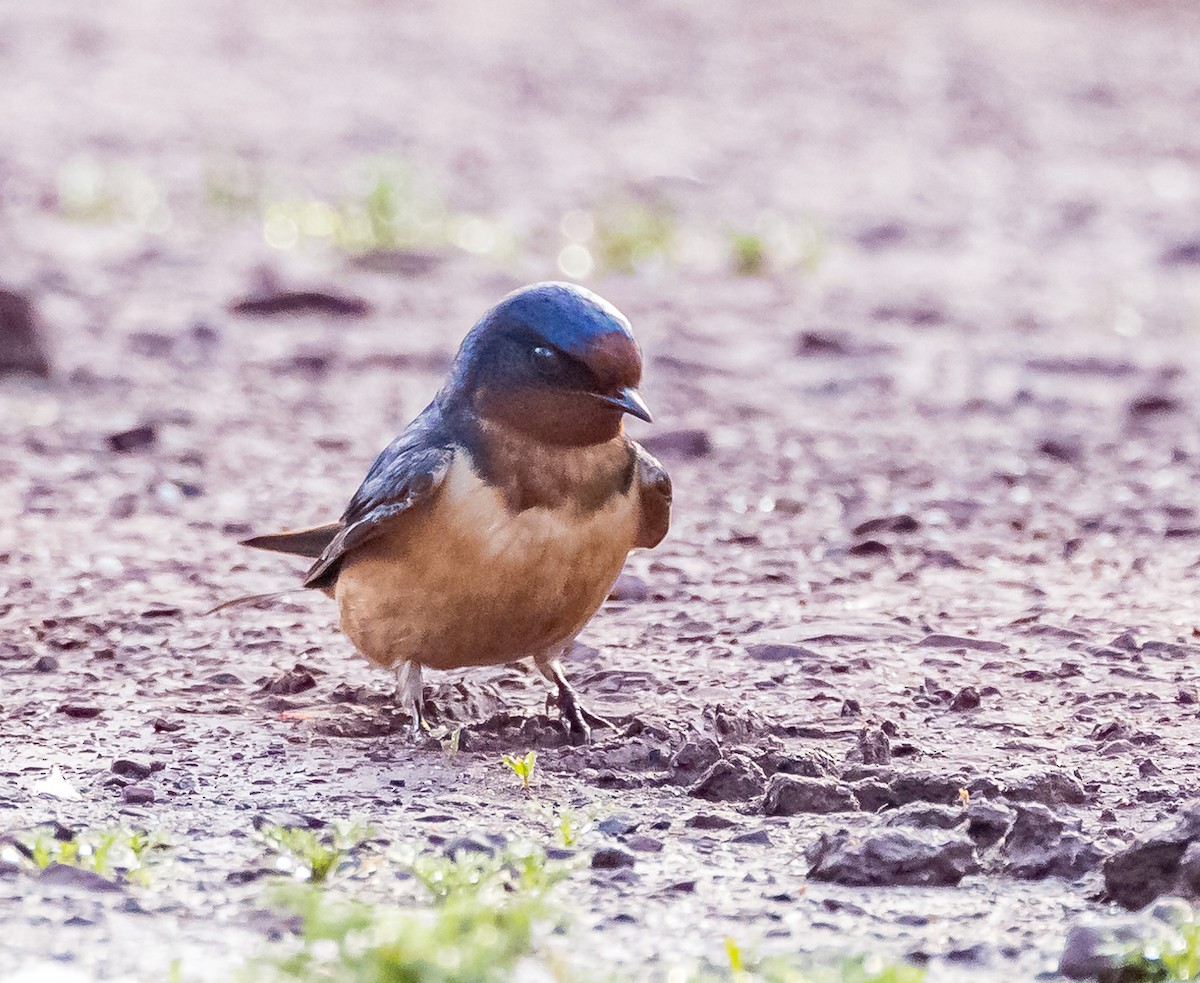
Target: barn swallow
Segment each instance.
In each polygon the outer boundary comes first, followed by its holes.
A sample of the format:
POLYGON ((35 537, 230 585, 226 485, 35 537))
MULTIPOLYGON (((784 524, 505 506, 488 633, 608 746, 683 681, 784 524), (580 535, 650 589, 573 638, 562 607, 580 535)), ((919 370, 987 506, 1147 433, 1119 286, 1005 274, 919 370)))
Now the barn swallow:
POLYGON ((623 415, 653 420, 639 392, 643 357, 626 318, 612 305, 581 287, 564 283, 542 283, 511 293, 483 315, 461 344, 445 384, 433 400, 377 458, 339 521, 312 528, 250 538, 246 546, 315 558, 303 584, 337 600, 341 629, 370 662, 396 671, 398 694, 412 711, 414 735, 426 728, 421 670, 505 664, 529 657, 556 689, 559 710, 574 742, 588 741, 591 726, 613 726, 583 705, 559 661, 608 595, 632 548, 657 546, 668 531, 672 493, 669 476, 660 463, 624 432, 623 415))

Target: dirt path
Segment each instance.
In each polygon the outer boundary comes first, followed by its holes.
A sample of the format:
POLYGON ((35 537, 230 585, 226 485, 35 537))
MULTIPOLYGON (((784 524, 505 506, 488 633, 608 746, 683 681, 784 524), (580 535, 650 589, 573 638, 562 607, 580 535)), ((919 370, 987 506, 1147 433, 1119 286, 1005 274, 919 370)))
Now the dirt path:
MULTIPOLYGON (((0 9, 0 286, 36 299, 55 366, 53 381, 0 381, 0 825, 12 831, 56 820, 69 829, 117 823, 166 831, 179 846, 170 877, 149 892, 79 893, 9 870, 0 880, 4 959, 67 979, 159 979, 176 956, 189 977, 221 979, 278 924, 262 910, 254 818, 369 816, 397 840, 489 832, 543 837, 563 807, 613 821, 590 842, 630 850, 633 868, 586 876, 576 890, 582 950, 638 968, 716 952, 727 935, 769 951, 878 951, 930 961, 932 979, 1052 979, 1067 921, 1100 911, 1098 860, 1200 791, 1196 722, 1200 444, 1200 130, 1199 8, 1188 4, 1055 3, 718 5, 541 3, 180 5, 169 14, 129 0, 87 7, 61 0, 0 9), (660 423, 643 429, 674 474, 678 514, 668 542, 631 562, 631 579, 588 629, 572 673, 583 691, 632 727, 587 749, 561 748, 537 676, 518 668, 435 678, 434 702, 467 736, 460 754, 407 745, 385 703, 389 681, 357 661, 322 597, 201 618, 219 599, 291 584, 285 564, 234 546, 243 532, 321 520, 338 511, 376 450, 429 398, 472 319, 513 285, 562 275, 559 259, 629 314, 651 361, 645 391, 660 423), (806 851, 824 832, 873 829, 905 802, 960 806, 959 789, 1017 812, 1038 801, 1078 830, 1079 852, 1049 879, 1017 846, 973 841, 981 864, 955 887, 852 887, 812 879, 806 851), (317 233, 382 214, 349 176, 385 158, 388 229, 407 251, 362 263, 317 233), (328 291, 349 310, 251 318, 229 305, 281 286, 328 291), (532 802, 497 761, 499 753, 542 749, 532 802), (82 798, 55 800, 35 791, 56 764, 82 798), (117 758, 157 769, 114 774, 117 758)), ((920 812, 908 827, 936 840, 937 814, 920 812)))

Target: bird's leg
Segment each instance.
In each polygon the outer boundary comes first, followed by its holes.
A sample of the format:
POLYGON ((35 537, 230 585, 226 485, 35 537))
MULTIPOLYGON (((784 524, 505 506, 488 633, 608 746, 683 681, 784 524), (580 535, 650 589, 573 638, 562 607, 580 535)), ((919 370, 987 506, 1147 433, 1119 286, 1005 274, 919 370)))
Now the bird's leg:
POLYGON ((411 736, 414 740, 419 739, 424 731, 428 731, 429 725, 425 716, 423 693, 422 668, 419 663, 405 660, 396 671, 398 701, 407 705, 412 715, 411 736))
POLYGON ((563 719, 567 722, 572 742, 576 744, 589 743, 591 738, 591 726, 616 729, 616 725, 587 708, 567 679, 561 663, 556 657, 544 660, 535 660, 538 667, 545 677, 556 685, 558 693, 558 706, 563 719))

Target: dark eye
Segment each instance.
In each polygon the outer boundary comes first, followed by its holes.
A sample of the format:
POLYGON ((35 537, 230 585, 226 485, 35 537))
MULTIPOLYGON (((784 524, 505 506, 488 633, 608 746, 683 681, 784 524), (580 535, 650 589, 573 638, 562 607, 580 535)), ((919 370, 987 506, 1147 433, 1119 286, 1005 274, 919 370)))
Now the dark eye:
POLYGON ((530 354, 531 360, 538 369, 544 371, 553 368, 558 360, 558 355, 553 349, 542 346, 536 346, 531 349, 530 354))

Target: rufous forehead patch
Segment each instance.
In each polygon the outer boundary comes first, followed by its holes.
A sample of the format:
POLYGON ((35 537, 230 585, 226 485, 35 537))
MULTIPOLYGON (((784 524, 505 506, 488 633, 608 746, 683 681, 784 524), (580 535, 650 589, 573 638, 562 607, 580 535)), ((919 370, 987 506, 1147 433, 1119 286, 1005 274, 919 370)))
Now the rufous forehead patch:
POLYGON ((641 382, 642 368, 642 357, 640 349, 632 337, 620 332, 613 331, 599 336, 590 341, 582 356, 582 360, 596 377, 606 391, 610 388, 614 390, 626 387, 635 387, 641 382))

